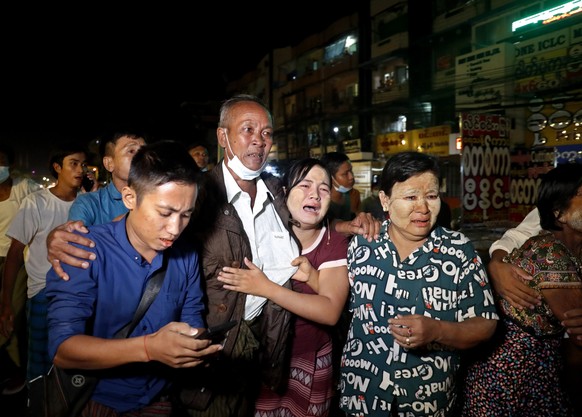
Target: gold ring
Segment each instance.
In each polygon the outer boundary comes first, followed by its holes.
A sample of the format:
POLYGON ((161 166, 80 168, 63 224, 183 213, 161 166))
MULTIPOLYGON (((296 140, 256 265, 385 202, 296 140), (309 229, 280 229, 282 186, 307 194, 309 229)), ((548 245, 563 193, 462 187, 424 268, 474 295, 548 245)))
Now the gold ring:
POLYGON ((406 343, 409 347, 410 345, 410 337, 407 337, 406 339, 406 343))

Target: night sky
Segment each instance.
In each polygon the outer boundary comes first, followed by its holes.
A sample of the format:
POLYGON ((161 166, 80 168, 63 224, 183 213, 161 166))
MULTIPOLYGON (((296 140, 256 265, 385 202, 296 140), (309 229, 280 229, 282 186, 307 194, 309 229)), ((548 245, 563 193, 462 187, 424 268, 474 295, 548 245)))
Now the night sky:
POLYGON ((232 5, 217 1, 195 10, 198 1, 179 6, 156 3, 146 7, 142 1, 136 9, 98 6, 80 3, 72 8, 52 4, 40 6, 23 5, 21 10, 0 9, 0 31, 2 46, 0 93, 0 140, 13 142, 19 153, 27 153, 24 163, 29 164, 31 159, 43 161, 50 144, 74 139, 87 142, 111 127, 120 124, 139 125, 152 134, 180 140, 194 134, 192 115, 182 104, 186 102, 202 103, 214 99, 223 100, 225 84, 252 69, 271 48, 297 44, 306 36, 326 27, 338 18, 355 11, 356 3, 325 13, 309 10, 310 2, 303 0, 285 5, 275 1, 271 9, 236 2, 232 5))

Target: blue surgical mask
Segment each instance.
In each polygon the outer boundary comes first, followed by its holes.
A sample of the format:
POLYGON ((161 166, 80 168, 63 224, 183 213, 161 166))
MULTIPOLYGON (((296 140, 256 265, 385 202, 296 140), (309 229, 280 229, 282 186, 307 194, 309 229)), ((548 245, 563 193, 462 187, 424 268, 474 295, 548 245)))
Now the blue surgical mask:
POLYGON ((8 179, 10 175, 10 171, 8 166, 0 166, 0 183, 2 183, 8 179))
POLYGON ((227 158, 228 162, 227 166, 240 178, 248 181, 253 180, 259 176, 262 172, 266 164, 266 160, 263 164, 258 170, 252 170, 246 167, 234 153, 231 148, 229 142, 228 136, 225 128, 224 130, 227 141, 227 145, 230 151, 234 156, 232 159, 228 159, 228 152, 225 153, 225 157, 227 158))
MULTIPOLYGON (((337 187, 334 183, 334 188, 337 191, 341 193, 346 193, 350 192, 353 187, 348 188, 338 183, 337 187)), ((335 183, 337 183, 338 182, 334 180, 332 181, 335 183)))

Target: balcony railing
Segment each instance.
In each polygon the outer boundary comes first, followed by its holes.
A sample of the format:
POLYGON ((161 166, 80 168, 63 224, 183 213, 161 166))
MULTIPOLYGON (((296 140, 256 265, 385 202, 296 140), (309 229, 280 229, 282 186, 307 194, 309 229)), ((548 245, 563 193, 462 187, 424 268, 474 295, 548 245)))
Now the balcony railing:
POLYGON ((409 96, 409 84, 407 83, 393 86, 389 88, 378 89, 372 93, 372 104, 378 104, 403 99, 407 99, 409 96))

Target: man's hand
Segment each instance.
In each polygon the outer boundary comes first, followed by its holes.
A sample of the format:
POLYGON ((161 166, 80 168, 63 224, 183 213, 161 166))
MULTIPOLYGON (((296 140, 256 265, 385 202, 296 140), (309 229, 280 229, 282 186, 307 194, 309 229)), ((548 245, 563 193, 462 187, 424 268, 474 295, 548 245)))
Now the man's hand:
POLYGON ((48 260, 59 277, 65 280, 69 280, 69 276, 64 271, 60 263, 62 262, 75 267, 88 268, 90 264, 85 260, 95 260, 95 254, 69 244, 72 242, 91 248, 95 246, 94 242, 89 239, 72 232, 77 231, 84 233, 88 233, 88 229, 84 226, 82 221, 70 221, 62 225, 58 226, 49 233, 47 240, 48 260))
POLYGON ((507 253, 502 250, 494 250, 487 268, 489 277, 494 290, 514 307, 520 309, 527 308, 532 309, 537 305, 541 305, 541 300, 534 290, 523 282, 533 278, 522 270, 522 269, 508 263, 503 262, 503 258, 507 253))
POLYGON ((194 336, 199 333, 204 329, 195 329, 182 322, 171 322, 156 332, 143 337, 143 346, 148 360, 155 360, 174 368, 188 368, 200 365, 206 360, 216 355, 222 349, 222 345, 218 344, 214 344, 209 340, 198 339, 194 336))
POLYGON ((566 319, 562 321, 562 325, 564 326, 571 339, 577 346, 582 347, 582 308, 579 308, 570 310, 565 313, 566 319))
POLYGON ((381 222, 371 214, 366 212, 360 212, 352 221, 338 221, 334 222, 335 231, 347 235, 353 235, 357 234, 361 235, 370 242, 374 239, 378 239, 381 226, 381 222))

